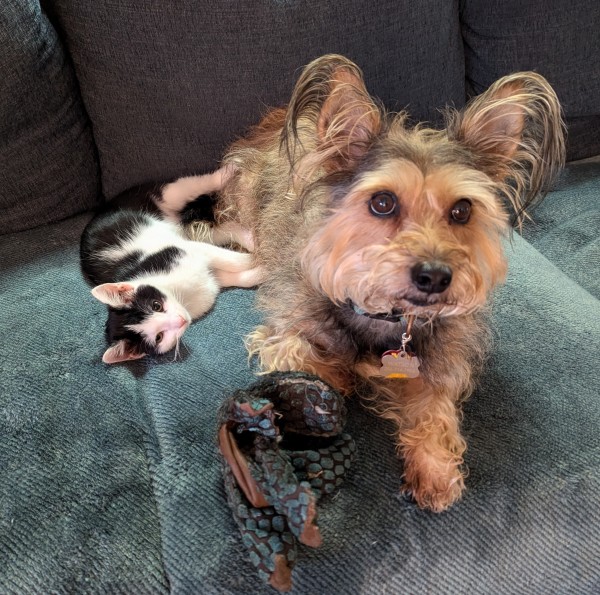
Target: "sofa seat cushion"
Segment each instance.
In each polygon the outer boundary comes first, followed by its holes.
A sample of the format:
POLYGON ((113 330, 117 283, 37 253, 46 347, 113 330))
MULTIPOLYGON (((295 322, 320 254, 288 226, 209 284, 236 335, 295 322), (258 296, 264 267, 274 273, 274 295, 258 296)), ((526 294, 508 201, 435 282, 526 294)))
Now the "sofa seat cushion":
MULTIPOLYGON (((63 223, 0 238, 0 296, 2 303, 0 358, 0 592, 82 592, 247 594, 272 592, 255 575, 226 502, 215 438, 217 414, 223 396, 254 381, 240 338, 259 322, 252 290, 225 290, 211 313, 188 328, 179 360, 167 357, 111 367, 102 364, 104 307, 92 298, 78 271, 78 238, 87 217, 79 217, 63 223)), ((509 249, 510 267, 507 283, 498 293, 492 311, 496 345, 476 393, 465 405, 464 428, 469 446, 466 461, 470 470, 465 498, 440 516, 425 512, 398 495, 403 463, 395 457, 390 426, 350 399, 348 430, 357 442, 358 458, 338 495, 319 506, 324 545, 316 551, 301 547, 293 578, 297 593, 367 593, 424 592, 436 594, 476 592, 503 593, 593 592, 600 582, 600 449, 598 434, 600 419, 598 354, 600 350, 600 303, 518 234, 509 249)), ((597 196, 600 178, 591 175, 572 187, 597 196)))

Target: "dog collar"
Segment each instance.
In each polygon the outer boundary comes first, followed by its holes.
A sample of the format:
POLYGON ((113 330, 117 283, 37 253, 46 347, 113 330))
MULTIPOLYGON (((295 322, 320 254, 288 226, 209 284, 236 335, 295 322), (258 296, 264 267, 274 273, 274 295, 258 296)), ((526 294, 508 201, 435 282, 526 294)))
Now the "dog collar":
POLYGON ((370 313, 363 309, 358 307, 350 300, 348 300, 348 304, 356 314, 370 318, 378 320, 382 320, 393 323, 397 323, 401 322, 405 318, 402 312, 394 311, 390 313, 378 313, 374 314, 370 313))
POLYGON ((411 345, 412 337, 411 333, 416 316, 412 315, 405 315, 397 312, 372 314, 358 307, 349 299, 348 304, 357 315, 365 316, 373 319, 382 320, 394 323, 406 322, 406 331, 402 335, 401 347, 397 350, 389 350, 384 353, 381 358, 381 367, 377 375, 390 379, 403 379, 416 378, 420 376, 419 368, 421 363, 419 359, 412 350, 411 345))

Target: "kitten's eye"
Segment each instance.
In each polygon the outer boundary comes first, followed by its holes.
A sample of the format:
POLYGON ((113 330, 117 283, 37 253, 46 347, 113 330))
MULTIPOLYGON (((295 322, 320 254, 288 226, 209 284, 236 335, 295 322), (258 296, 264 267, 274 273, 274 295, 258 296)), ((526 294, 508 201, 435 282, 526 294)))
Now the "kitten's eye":
POLYGON ((165 333, 161 332, 157 334, 155 338, 155 344, 159 344, 162 341, 164 334, 165 333))
POLYGON ((384 217, 392 215, 396 213, 398 202, 396 195, 391 192, 385 191, 374 193, 369 202, 369 207, 371 212, 375 215, 384 217))
POLYGON ((469 221, 471 214, 472 208, 472 204, 470 200, 466 199, 461 199, 455 203, 450 212, 450 221, 460 224, 465 224, 469 221))
POLYGON ((161 312, 163 309, 162 303, 160 301, 156 300, 155 299, 152 303, 152 310, 156 312, 161 312))

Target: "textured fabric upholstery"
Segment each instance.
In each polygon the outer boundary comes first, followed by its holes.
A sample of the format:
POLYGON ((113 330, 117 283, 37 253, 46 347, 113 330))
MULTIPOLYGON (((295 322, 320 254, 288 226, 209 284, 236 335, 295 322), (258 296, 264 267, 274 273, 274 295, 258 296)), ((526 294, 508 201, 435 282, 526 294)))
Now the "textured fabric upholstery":
MULTIPOLYGON (((422 2, 256 0, 249 2, 42 0, 57 34, 35 0, 5 0, 0 6, 0 232, 39 227, 0 236, 0 594, 80 593, 248 595, 274 593, 257 579, 226 503, 215 439, 217 412, 224 396, 253 382, 254 364, 248 364, 241 338, 259 322, 252 290, 224 290, 213 311, 187 329, 179 360, 168 356, 115 366, 103 366, 105 308, 92 298, 78 268, 78 242, 89 213, 42 226, 91 207, 98 198, 99 177, 91 131, 92 127, 108 198, 134 183, 213 168, 226 144, 246 129, 267 106, 285 103, 300 66, 328 50, 345 53, 363 67, 369 88, 391 108, 409 107, 416 119, 436 119, 438 106, 463 103, 465 90, 459 7, 462 12, 470 84, 477 91, 511 68, 537 68, 556 84, 569 116, 572 154, 591 152, 597 145, 597 69, 589 40, 598 40, 597 2, 582 0, 567 8, 555 1, 524 3, 426 0, 422 2), (579 29, 557 27, 559 14, 579 29)), ((530 222, 506 244, 511 266, 506 285, 498 291, 493 308, 494 348, 478 389, 463 411, 469 473, 465 498, 446 513, 434 516, 398 495, 403 463, 395 456, 390 426, 351 399, 348 427, 357 443, 358 457, 340 493, 320 505, 321 549, 300 548, 293 595, 425 593, 436 595, 473 593, 590 595, 600 592, 600 370, 600 313, 598 275, 600 260, 600 163, 571 165, 530 222)))
MULTIPOLYGON (((250 290, 228 290, 220 296, 213 312, 187 330, 181 360, 160 359, 113 367, 102 365, 104 308, 92 298, 79 273, 77 259, 78 239, 87 217, 78 217, 56 225, 0 238, 0 298, 2 305, 0 363, 0 593, 46 592, 224 594, 273 593, 256 579, 226 504, 215 442, 216 411, 224 395, 253 381, 241 339, 259 320, 250 290)), ((338 497, 322 503, 320 516, 324 545, 316 551, 301 547, 294 577, 296 594, 465 593, 596 593, 600 582, 600 403, 599 398, 600 304, 590 291, 597 276, 598 243, 580 251, 582 224, 561 229, 563 258, 558 256, 558 224, 539 223, 534 243, 542 250, 551 235, 547 257, 516 234, 508 248, 510 268, 507 284, 498 292, 493 311, 495 346, 478 390, 465 407, 464 430, 467 437, 468 490, 464 499, 443 515, 427 514, 397 495, 403 465, 395 456, 389 426, 352 400, 348 428, 357 442, 358 458, 338 497)), ((559 221, 570 196, 596 239, 599 235, 600 164, 572 166, 542 208, 543 221, 559 221)))
POLYGON ((257 121, 266 108, 286 104, 301 67, 326 52, 344 53, 364 68, 369 89, 393 109, 410 108, 417 119, 439 119, 438 109, 449 103, 461 106, 465 97, 462 43, 455 4, 441 0, 420 1, 418 10, 409 0, 379 2, 376 11, 368 0, 337 2, 319 0, 291 1, 256 0, 251 2, 176 0, 125 0, 108 4, 91 0, 54 0, 48 6, 63 34, 74 61, 85 104, 92 120, 101 163, 103 187, 108 199, 134 184, 215 168, 226 145, 257 121))
POLYGON ((525 226, 523 232, 524 238, 534 245, 541 253, 572 279, 595 297, 600 299, 600 195, 594 174, 600 166, 600 161, 595 163, 583 163, 564 172, 556 187, 552 200, 545 201, 536 209, 534 219, 525 226), (569 238, 568 250, 565 247, 565 237, 569 238))
POLYGON ((600 4, 595 0, 578 0, 566 3, 561 0, 464 0, 461 4, 461 21, 465 45, 466 76, 472 93, 480 93, 499 77, 518 70, 534 70, 546 76, 555 89, 563 107, 569 128, 568 151, 570 160, 600 154, 600 34, 600 4))
POLYGON ((72 66, 56 33, 41 10, 38 0, 2 0, 0 9, 0 234, 20 230, 60 219, 90 209, 99 201, 99 171, 89 123, 81 102, 72 66))

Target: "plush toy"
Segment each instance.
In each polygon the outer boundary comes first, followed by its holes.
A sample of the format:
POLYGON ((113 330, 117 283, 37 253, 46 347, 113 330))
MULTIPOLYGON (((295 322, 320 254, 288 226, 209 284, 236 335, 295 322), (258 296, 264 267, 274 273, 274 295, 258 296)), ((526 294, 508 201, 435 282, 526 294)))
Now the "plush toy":
POLYGON ((279 591, 289 591, 292 585, 291 572, 297 557, 297 541, 312 548, 321 545, 321 536, 316 522, 318 501, 322 496, 333 493, 341 484, 355 454, 355 444, 350 436, 342 432, 346 415, 343 398, 319 378, 298 372, 284 373, 278 372, 266 376, 245 390, 239 390, 226 400, 220 412, 219 446, 224 461, 224 480, 228 501, 252 562, 261 577, 279 591))

